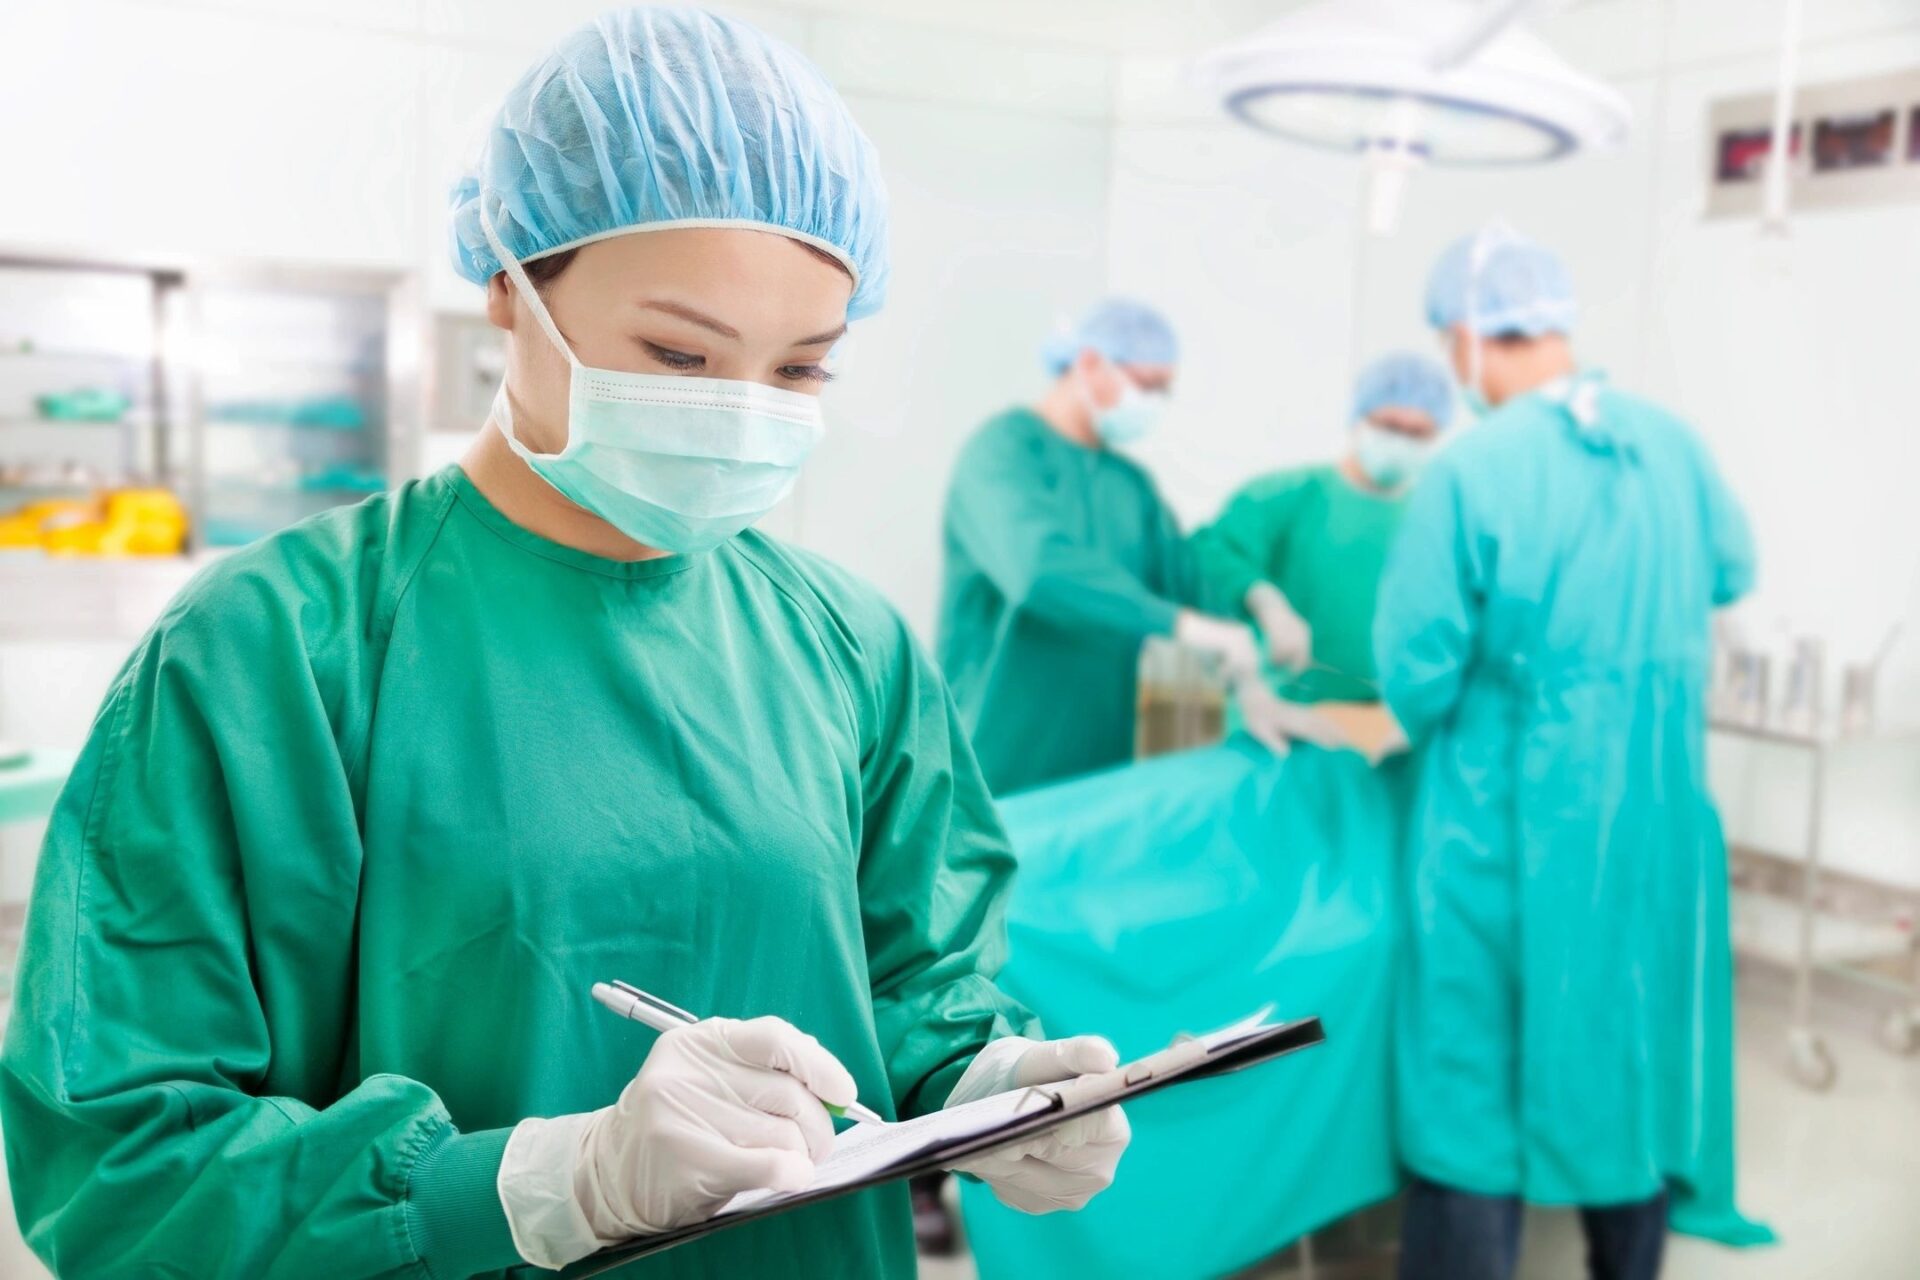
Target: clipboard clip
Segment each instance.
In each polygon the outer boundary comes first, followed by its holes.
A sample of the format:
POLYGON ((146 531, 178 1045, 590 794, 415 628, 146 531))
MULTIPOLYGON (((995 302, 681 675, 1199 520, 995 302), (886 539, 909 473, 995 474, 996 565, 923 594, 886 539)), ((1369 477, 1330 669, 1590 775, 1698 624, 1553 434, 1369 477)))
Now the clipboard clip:
POLYGON ((1051 1090, 1063 1109, 1076 1109, 1122 1100, 1127 1095, 1163 1075, 1176 1075, 1184 1073, 1210 1056, 1211 1049, 1200 1039, 1186 1039, 1152 1054, 1103 1073, 1082 1076, 1075 1079, 1037 1088, 1051 1090))

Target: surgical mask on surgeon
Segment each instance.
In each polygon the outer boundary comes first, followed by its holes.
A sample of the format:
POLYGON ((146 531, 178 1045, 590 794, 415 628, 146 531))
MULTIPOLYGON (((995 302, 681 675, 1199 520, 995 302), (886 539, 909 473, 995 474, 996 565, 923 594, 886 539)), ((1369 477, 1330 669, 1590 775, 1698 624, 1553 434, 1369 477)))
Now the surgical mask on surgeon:
POLYGON ((1412 483, 1431 456, 1435 446, 1432 440, 1419 439, 1363 420, 1354 429, 1353 448, 1358 465, 1372 483, 1383 490, 1396 490, 1412 483))
POLYGON ((1484 339, 1474 332, 1468 335, 1468 376, 1461 388, 1462 400, 1474 418, 1483 418, 1492 412, 1493 407, 1484 390, 1484 366, 1485 348, 1484 339))
POLYGON ((818 398, 753 382, 627 372, 584 366, 573 354, 519 263, 504 250, 482 206, 482 228, 509 278, 548 337, 570 364, 567 441, 560 453, 537 454, 517 437, 505 380, 494 398, 494 419, 512 449, 551 487, 644 545, 678 554, 710 550, 758 521, 790 492, 802 463, 823 432, 818 398))
POLYGON ((1151 433, 1164 409, 1167 397, 1164 392, 1149 392, 1141 390, 1125 372, 1115 367, 1114 372, 1121 388, 1119 397, 1113 405, 1103 408, 1094 404, 1090 394, 1082 390, 1092 417, 1094 431, 1104 443, 1110 446, 1125 445, 1136 442, 1151 433))

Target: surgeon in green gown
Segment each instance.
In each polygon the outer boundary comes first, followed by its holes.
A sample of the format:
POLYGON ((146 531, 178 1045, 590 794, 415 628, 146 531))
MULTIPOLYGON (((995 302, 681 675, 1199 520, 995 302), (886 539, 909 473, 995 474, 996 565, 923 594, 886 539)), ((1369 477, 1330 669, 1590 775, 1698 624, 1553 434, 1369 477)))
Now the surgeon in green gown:
POLYGON ((1563 264, 1547 250, 1497 224, 1452 246, 1433 269, 1426 305, 1470 400, 1489 406, 1483 420, 1435 458, 1418 483, 1380 589, 1375 640, 1385 698, 1414 744, 1418 794, 1410 825, 1408 966, 1399 1003, 1396 1042, 1401 1157, 1414 1178, 1403 1223, 1402 1280, 1505 1280, 1515 1271, 1523 1203, 1579 1206, 1599 1280, 1652 1280, 1668 1227, 1738 1245, 1771 1238, 1735 1206, 1731 969, 1725 844, 1706 781, 1705 714, 1711 610, 1740 598, 1754 582, 1754 554, 1746 521, 1702 441, 1667 410, 1618 390, 1573 359, 1573 293, 1563 264))
POLYGON ((1281 470, 1254 480, 1231 498, 1216 521, 1194 534, 1194 554, 1214 596, 1243 602, 1282 674, 1281 694, 1294 701, 1371 701, 1379 697, 1372 652, 1372 632, 1378 583, 1414 481, 1452 416, 1454 397, 1449 375, 1436 361, 1413 353, 1395 352, 1379 357, 1362 370, 1355 382, 1348 447, 1336 462, 1281 470))
MULTIPOLYGON (((1113 1065, 1103 1040, 1035 1041, 1030 1017, 995 986, 1011 857, 945 687, 896 614, 848 573, 746 528, 786 492, 818 429, 823 357, 884 292, 886 207, 872 148, 812 66, 750 27, 686 8, 613 11, 565 39, 512 89, 478 165, 453 193, 454 256, 507 340, 507 374, 488 424, 461 465, 265 539, 204 572, 160 618, 114 682, 50 827, 37 876, 0 1080, 13 1203, 28 1242, 58 1277, 459 1277, 563 1266, 606 1245, 700 1221, 741 1190, 803 1186, 834 1140, 825 1105, 859 1100, 892 1117, 1113 1065), (625 978, 704 1016, 659 1036, 594 1004, 592 982, 625 978)), ((728 1278, 805 1274, 904 1280, 915 1268, 906 1193, 893 1185, 723 1232, 632 1267, 634 1276, 728 1278)), ((962 1167, 1029 1212, 1076 1207, 1110 1181, 1128 1133, 1111 1111, 962 1167)))
POLYGON ((1174 329, 1158 311, 1138 301, 1111 297, 1093 307, 1073 330, 1050 343, 1042 356, 1053 381, 1037 405, 1007 409, 981 426, 961 450, 946 499, 944 540, 945 572, 938 635, 939 658, 992 790, 1006 794, 1125 762, 1134 756, 1137 670, 1141 645, 1151 637, 1171 637, 1209 657, 1231 681, 1251 691, 1259 660, 1257 640, 1245 622, 1203 611, 1211 603, 1174 514, 1144 468, 1119 450, 1151 432, 1169 396, 1179 356, 1174 329))

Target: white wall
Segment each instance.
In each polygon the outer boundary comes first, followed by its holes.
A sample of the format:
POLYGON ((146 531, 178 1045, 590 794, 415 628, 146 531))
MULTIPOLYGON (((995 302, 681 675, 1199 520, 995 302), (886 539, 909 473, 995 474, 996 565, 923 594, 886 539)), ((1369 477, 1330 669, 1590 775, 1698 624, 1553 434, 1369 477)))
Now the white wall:
MULTIPOLYGON (((1224 120, 1165 57, 1125 57, 1117 84, 1109 278, 1168 307, 1191 344, 1173 422, 1144 452, 1188 521, 1206 519, 1249 473, 1326 455, 1338 446, 1349 378, 1358 364, 1392 345, 1434 350, 1419 314, 1425 271, 1443 244, 1499 213, 1566 253, 1582 296, 1581 352, 1620 381, 1677 407, 1706 434, 1753 516, 1763 559, 1762 590, 1747 615, 1752 625, 1821 630, 1841 652, 1867 650, 1898 617, 1911 619, 1884 698, 1887 713, 1920 724, 1920 616, 1915 616, 1920 516, 1908 470, 1920 366, 1910 355, 1920 319, 1920 209, 1913 206, 1801 216, 1788 239, 1763 239, 1752 222, 1704 222, 1708 100, 1770 88, 1779 5, 1739 0, 1597 0, 1548 18, 1540 33, 1589 71, 1604 75, 1627 95, 1636 114, 1632 140, 1621 152, 1506 175, 1437 170, 1415 176, 1399 233, 1383 242, 1359 234, 1359 166, 1265 140, 1224 120)), ((1877 747, 1848 754, 1834 771, 1828 831, 1843 866, 1920 885, 1920 747, 1877 747)), ((1809 7, 1803 75, 1810 83, 1920 64, 1920 6, 1895 0, 1825 0, 1809 7)), ((1796 849, 1804 821, 1804 772, 1791 756, 1717 747, 1716 775, 1734 835, 1772 848, 1796 849)))

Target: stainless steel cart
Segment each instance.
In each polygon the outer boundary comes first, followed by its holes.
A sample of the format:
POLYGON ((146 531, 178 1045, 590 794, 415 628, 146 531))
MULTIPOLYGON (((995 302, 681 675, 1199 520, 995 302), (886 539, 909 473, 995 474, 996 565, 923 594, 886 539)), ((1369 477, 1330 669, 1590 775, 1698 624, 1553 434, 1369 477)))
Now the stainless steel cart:
POLYGON ((1808 760, 1808 805, 1799 885, 1790 899, 1749 894, 1735 915, 1747 917, 1745 929, 1736 920, 1735 950, 1788 967, 1793 977, 1792 1016, 1788 1036, 1789 1066, 1794 1078, 1809 1089, 1827 1090, 1837 1077, 1838 1063, 1813 1021, 1816 973, 1825 973, 1871 986, 1895 997, 1881 1028, 1881 1039, 1890 1050, 1906 1055, 1920 1051, 1920 957, 1913 928, 1865 921, 1829 908, 1822 887, 1827 780, 1832 756, 1842 749, 1920 741, 1920 730, 1842 732, 1835 728, 1797 729, 1714 718, 1713 732, 1801 751, 1808 760), (1905 961, 1905 980, 1865 968, 1868 963, 1892 959, 1905 961))

